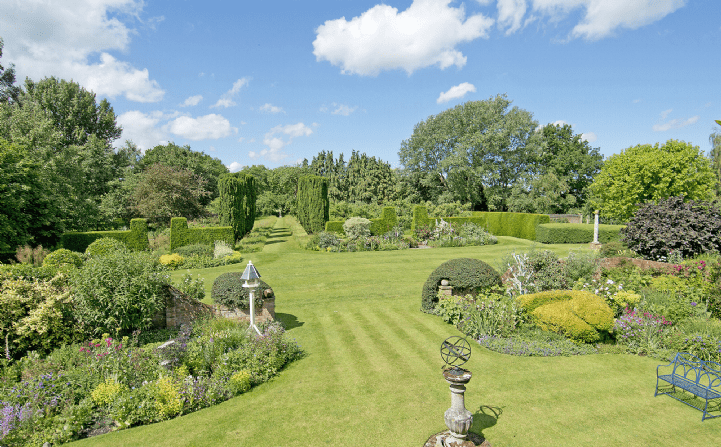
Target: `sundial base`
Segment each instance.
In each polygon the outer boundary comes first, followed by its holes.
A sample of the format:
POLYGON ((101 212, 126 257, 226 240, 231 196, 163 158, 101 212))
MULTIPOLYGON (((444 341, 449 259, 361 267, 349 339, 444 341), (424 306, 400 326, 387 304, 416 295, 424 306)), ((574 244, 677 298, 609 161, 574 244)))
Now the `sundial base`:
POLYGON ((442 432, 432 435, 424 445, 423 447, 491 447, 491 444, 484 438, 476 433, 470 432, 467 435, 466 439, 462 441, 456 439, 451 436, 450 429, 442 432))

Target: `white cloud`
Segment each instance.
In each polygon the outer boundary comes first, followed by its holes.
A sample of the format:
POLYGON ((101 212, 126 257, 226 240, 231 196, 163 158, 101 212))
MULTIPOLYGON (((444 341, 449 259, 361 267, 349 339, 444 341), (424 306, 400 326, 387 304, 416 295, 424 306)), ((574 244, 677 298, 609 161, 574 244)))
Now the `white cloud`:
MULTIPOLYGON (((662 124, 657 124, 653 126, 653 130, 657 132, 661 132, 666 131, 672 129, 677 129, 685 127, 696 123, 701 117, 697 115, 684 120, 682 119, 674 119, 662 124)), ((669 110, 662 113, 661 121, 665 120, 670 110, 669 110)))
POLYGON ((249 78, 244 77, 235 81, 231 89, 223 94, 219 99, 214 105, 210 106, 211 108, 220 107, 226 108, 228 107, 235 106, 237 103, 232 100, 237 95, 241 88, 249 83, 249 78))
POLYGON ((3 56, 15 64, 18 79, 29 77, 36 80, 48 76, 71 79, 100 96, 115 97, 121 95, 132 101, 143 102, 156 102, 161 100, 165 93, 156 80, 151 80, 147 69, 139 69, 126 62, 117 60, 109 51, 127 51, 133 31, 121 19, 138 20, 144 4, 142 0, 67 0, 50 5, 44 0, 3 1, 0 28, 5 45, 3 56), (89 61, 96 57, 100 60, 96 64, 89 61))
POLYGON ((285 112, 281 107, 273 106, 271 103, 267 103, 265 104, 259 108, 259 110, 275 114, 278 113, 285 113, 285 112))
POLYGON ((450 7, 451 0, 416 0, 404 11, 399 13, 398 9, 383 4, 375 6, 349 21, 344 18, 327 21, 316 29, 317 36, 313 43, 314 52, 317 61, 327 60, 333 65, 341 67, 342 73, 375 76, 384 70, 403 69, 409 74, 418 69, 434 65, 444 69, 454 65, 459 68, 465 66, 466 58, 455 46, 481 37, 488 37, 488 31, 495 21, 480 14, 474 15, 466 18, 463 6, 456 8, 450 7))
MULTIPOLYGON (((336 115, 348 116, 356 110, 357 110, 358 106, 353 106, 353 107, 343 104, 339 104, 333 103, 333 107, 337 107, 331 113, 331 114, 336 115)), ((316 123, 313 124, 317 125, 316 123)))
POLYGON ((181 107, 194 106, 198 104, 203 99, 202 95, 196 95, 188 98, 180 105, 181 107))
POLYGON ((441 93, 437 99, 437 103, 439 104, 464 97, 467 93, 472 92, 476 92, 476 87, 468 82, 465 82, 453 87, 452 87, 447 91, 441 93))
POLYGON ((568 123, 563 120, 558 120, 552 123, 552 125, 556 126, 560 126, 562 127, 570 123, 568 123))
POLYGON ((195 118, 184 116, 179 117, 167 123, 162 129, 175 135, 195 141, 209 139, 217 139, 225 137, 238 132, 237 128, 231 126, 229 121, 220 115, 215 114, 211 114, 195 118))
POLYGON ((673 109, 669 109, 664 111, 661 113, 661 120, 666 120, 666 119, 670 113, 671 113, 673 109))
POLYGON ((253 151, 249 151, 249 157, 253 159, 261 157, 265 157, 274 162, 278 162, 288 157, 288 154, 281 152, 283 148, 291 143, 293 139, 302 136, 308 136, 313 133, 312 129, 301 122, 295 124, 282 126, 280 125, 274 127, 264 136, 263 143, 269 149, 264 149, 257 153, 253 151), (284 134, 287 139, 282 138, 284 134))
POLYGON ((642 102, 642 99, 635 99, 631 102, 633 102, 633 104, 637 104, 642 102))
POLYGON ((584 38, 590 40, 597 40, 612 35, 618 28, 637 29, 659 20, 684 6, 687 0, 532 0, 499 0, 497 5, 499 26, 507 28, 506 34, 510 34, 521 28, 521 21, 527 10, 530 3, 534 12, 548 16, 553 21, 559 21, 563 19, 576 9, 585 9, 585 14, 583 18, 571 31, 571 36, 584 38))
POLYGON ((581 138, 589 143, 593 143, 593 142, 597 141, 598 137, 597 136, 594 132, 589 132, 581 134, 581 138))
POLYGON ((165 144, 168 140, 167 132, 157 127, 158 123, 176 115, 167 115, 162 112, 158 111, 151 112, 147 114, 139 111, 129 111, 117 116, 117 123, 123 128, 122 135, 118 142, 128 140, 133 141, 143 152, 148 149, 160 144, 165 144))
POLYGON ((237 162, 232 162, 231 164, 226 166, 229 170, 232 173, 240 171, 245 165, 243 165, 237 162))
POLYGON ((499 28, 509 27, 506 31, 507 35, 511 34, 521 28, 521 23, 525 14, 527 7, 525 0, 498 0, 497 6, 498 12, 498 24, 499 28))

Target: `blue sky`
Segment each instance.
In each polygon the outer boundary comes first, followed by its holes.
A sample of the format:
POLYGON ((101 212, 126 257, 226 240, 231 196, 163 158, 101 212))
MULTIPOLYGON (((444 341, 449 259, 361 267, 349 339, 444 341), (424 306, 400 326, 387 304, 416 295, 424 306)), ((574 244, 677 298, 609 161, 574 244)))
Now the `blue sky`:
POLYGON ((388 0, 386 4, 373 1, 273 1, 250 2, 153 0, 0 0, 0 37, 4 38, 3 66, 14 63, 19 80, 49 76, 72 79, 110 101, 124 131, 118 145, 128 138, 144 149, 169 141, 218 157, 234 171, 245 165, 262 164, 270 168, 309 160, 321 150, 349 155, 353 149, 377 157, 398 168, 400 143, 411 136, 415 124, 462 102, 487 99, 505 93, 514 105, 529 111, 540 124, 567 122, 606 157, 634 145, 680 139, 710 151, 708 138, 721 114, 721 5, 715 0, 388 0))

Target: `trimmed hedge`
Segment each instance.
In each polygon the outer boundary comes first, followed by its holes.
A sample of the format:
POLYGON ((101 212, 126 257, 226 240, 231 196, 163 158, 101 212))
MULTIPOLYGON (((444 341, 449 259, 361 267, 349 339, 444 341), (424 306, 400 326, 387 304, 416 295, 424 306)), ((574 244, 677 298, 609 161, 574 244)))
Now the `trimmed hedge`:
MULTIPOLYGON (((396 212, 395 207, 383 207, 380 218, 370 219, 371 223, 370 229, 371 235, 376 236, 382 235, 386 233, 396 226, 398 225, 398 218, 396 212)), ((325 231, 328 232, 336 232, 334 233, 344 234, 343 225, 346 221, 328 221, 325 225, 325 231)))
POLYGON ((550 217, 545 214, 515 213, 509 212, 473 212, 472 217, 442 217, 432 218, 428 217, 427 209, 424 206, 418 205, 414 207, 413 216, 412 229, 434 225, 436 219, 442 219, 455 227, 467 223, 473 223, 482 227, 495 236, 510 236, 534 241, 536 238, 536 227, 540 224, 550 223, 550 217))
POLYGON ((187 245, 202 244, 212 245, 217 240, 225 241, 233 247, 235 240, 233 227, 223 227, 193 228, 188 228, 187 219, 182 217, 176 217, 171 219, 170 230, 170 251, 187 245))
POLYGON ((588 291, 576 290, 553 290, 520 296, 516 298, 516 303, 532 316, 537 325, 544 330, 561 334, 573 340, 586 343, 599 341, 602 337, 602 333, 609 331, 613 324, 614 313, 604 299, 588 291))
POLYGON ((460 258, 447 261, 433 271, 423 286, 421 310, 425 312, 433 311, 438 300, 438 289, 443 279, 447 279, 453 288, 454 293, 465 294, 477 294, 488 290, 495 286, 501 287, 502 283, 500 274, 492 267, 481 260, 469 258, 460 258))
POLYGON ((329 219, 328 179, 318 176, 306 176, 300 178, 298 183, 297 202, 297 217, 300 224, 308 234, 312 234, 322 232, 325 228, 325 224, 329 219))
POLYGON ((253 176, 237 173, 232 174, 225 174, 221 176, 218 183, 220 202, 220 210, 219 214, 221 226, 232 226, 235 240, 240 240, 251 231, 254 225, 256 210, 256 193, 255 180, 253 176))
MULTIPOLYGON (((541 243, 552 244, 571 244, 588 243, 593 242, 594 224, 569 224, 548 223, 539 225, 536 229, 536 241, 541 243)), ((622 225, 613 225, 599 224, 599 242, 604 243, 621 240, 620 230, 625 227, 622 225)))
POLYGON ((147 221, 144 219, 132 219, 130 223, 130 230, 124 231, 102 231, 80 232, 72 232, 64 233, 61 237, 60 245, 64 248, 80 253, 84 253, 88 246, 93 242, 98 239, 106 237, 116 239, 124 243, 130 250, 137 251, 147 250, 149 246, 147 221))

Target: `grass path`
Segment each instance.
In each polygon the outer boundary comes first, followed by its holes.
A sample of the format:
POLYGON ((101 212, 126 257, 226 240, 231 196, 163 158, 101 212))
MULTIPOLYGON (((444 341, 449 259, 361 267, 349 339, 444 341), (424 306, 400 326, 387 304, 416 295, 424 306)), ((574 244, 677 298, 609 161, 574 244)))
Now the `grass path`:
MULTIPOLYGON (((419 312, 420 291, 425 278, 443 261, 458 257, 477 257, 492 263, 510 249, 525 249, 529 242, 504 237, 498 246, 360 253, 315 253, 297 249, 291 218, 279 219, 263 251, 248 256, 275 291, 277 317, 287 325, 289 334, 300 343, 307 355, 284 370, 279 377, 225 403, 163 423, 134 428, 81 441, 82 446, 354 446, 421 446, 430 435, 444 429, 443 413, 450 405, 450 391, 441 376, 440 341, 459 332, 436 317, 419 312)), ((657 360, 627 355, 597 355, 573 357, 529 358, 506 356, 475 346, 467 368, 474 372, 466 394, 466 406, 474 415, 473 431, 480 432, 495 446, 580 446, 717 445, 721 427, 715 420, 702 423, 700 412, 667 397, 653 398, 657 360)), ((212 278, 227 270, 244 268, 244 264, 199 271, 212 285, 212 278)), ((569 246, 551 246, 560 253, 568 253, 569 246)))

